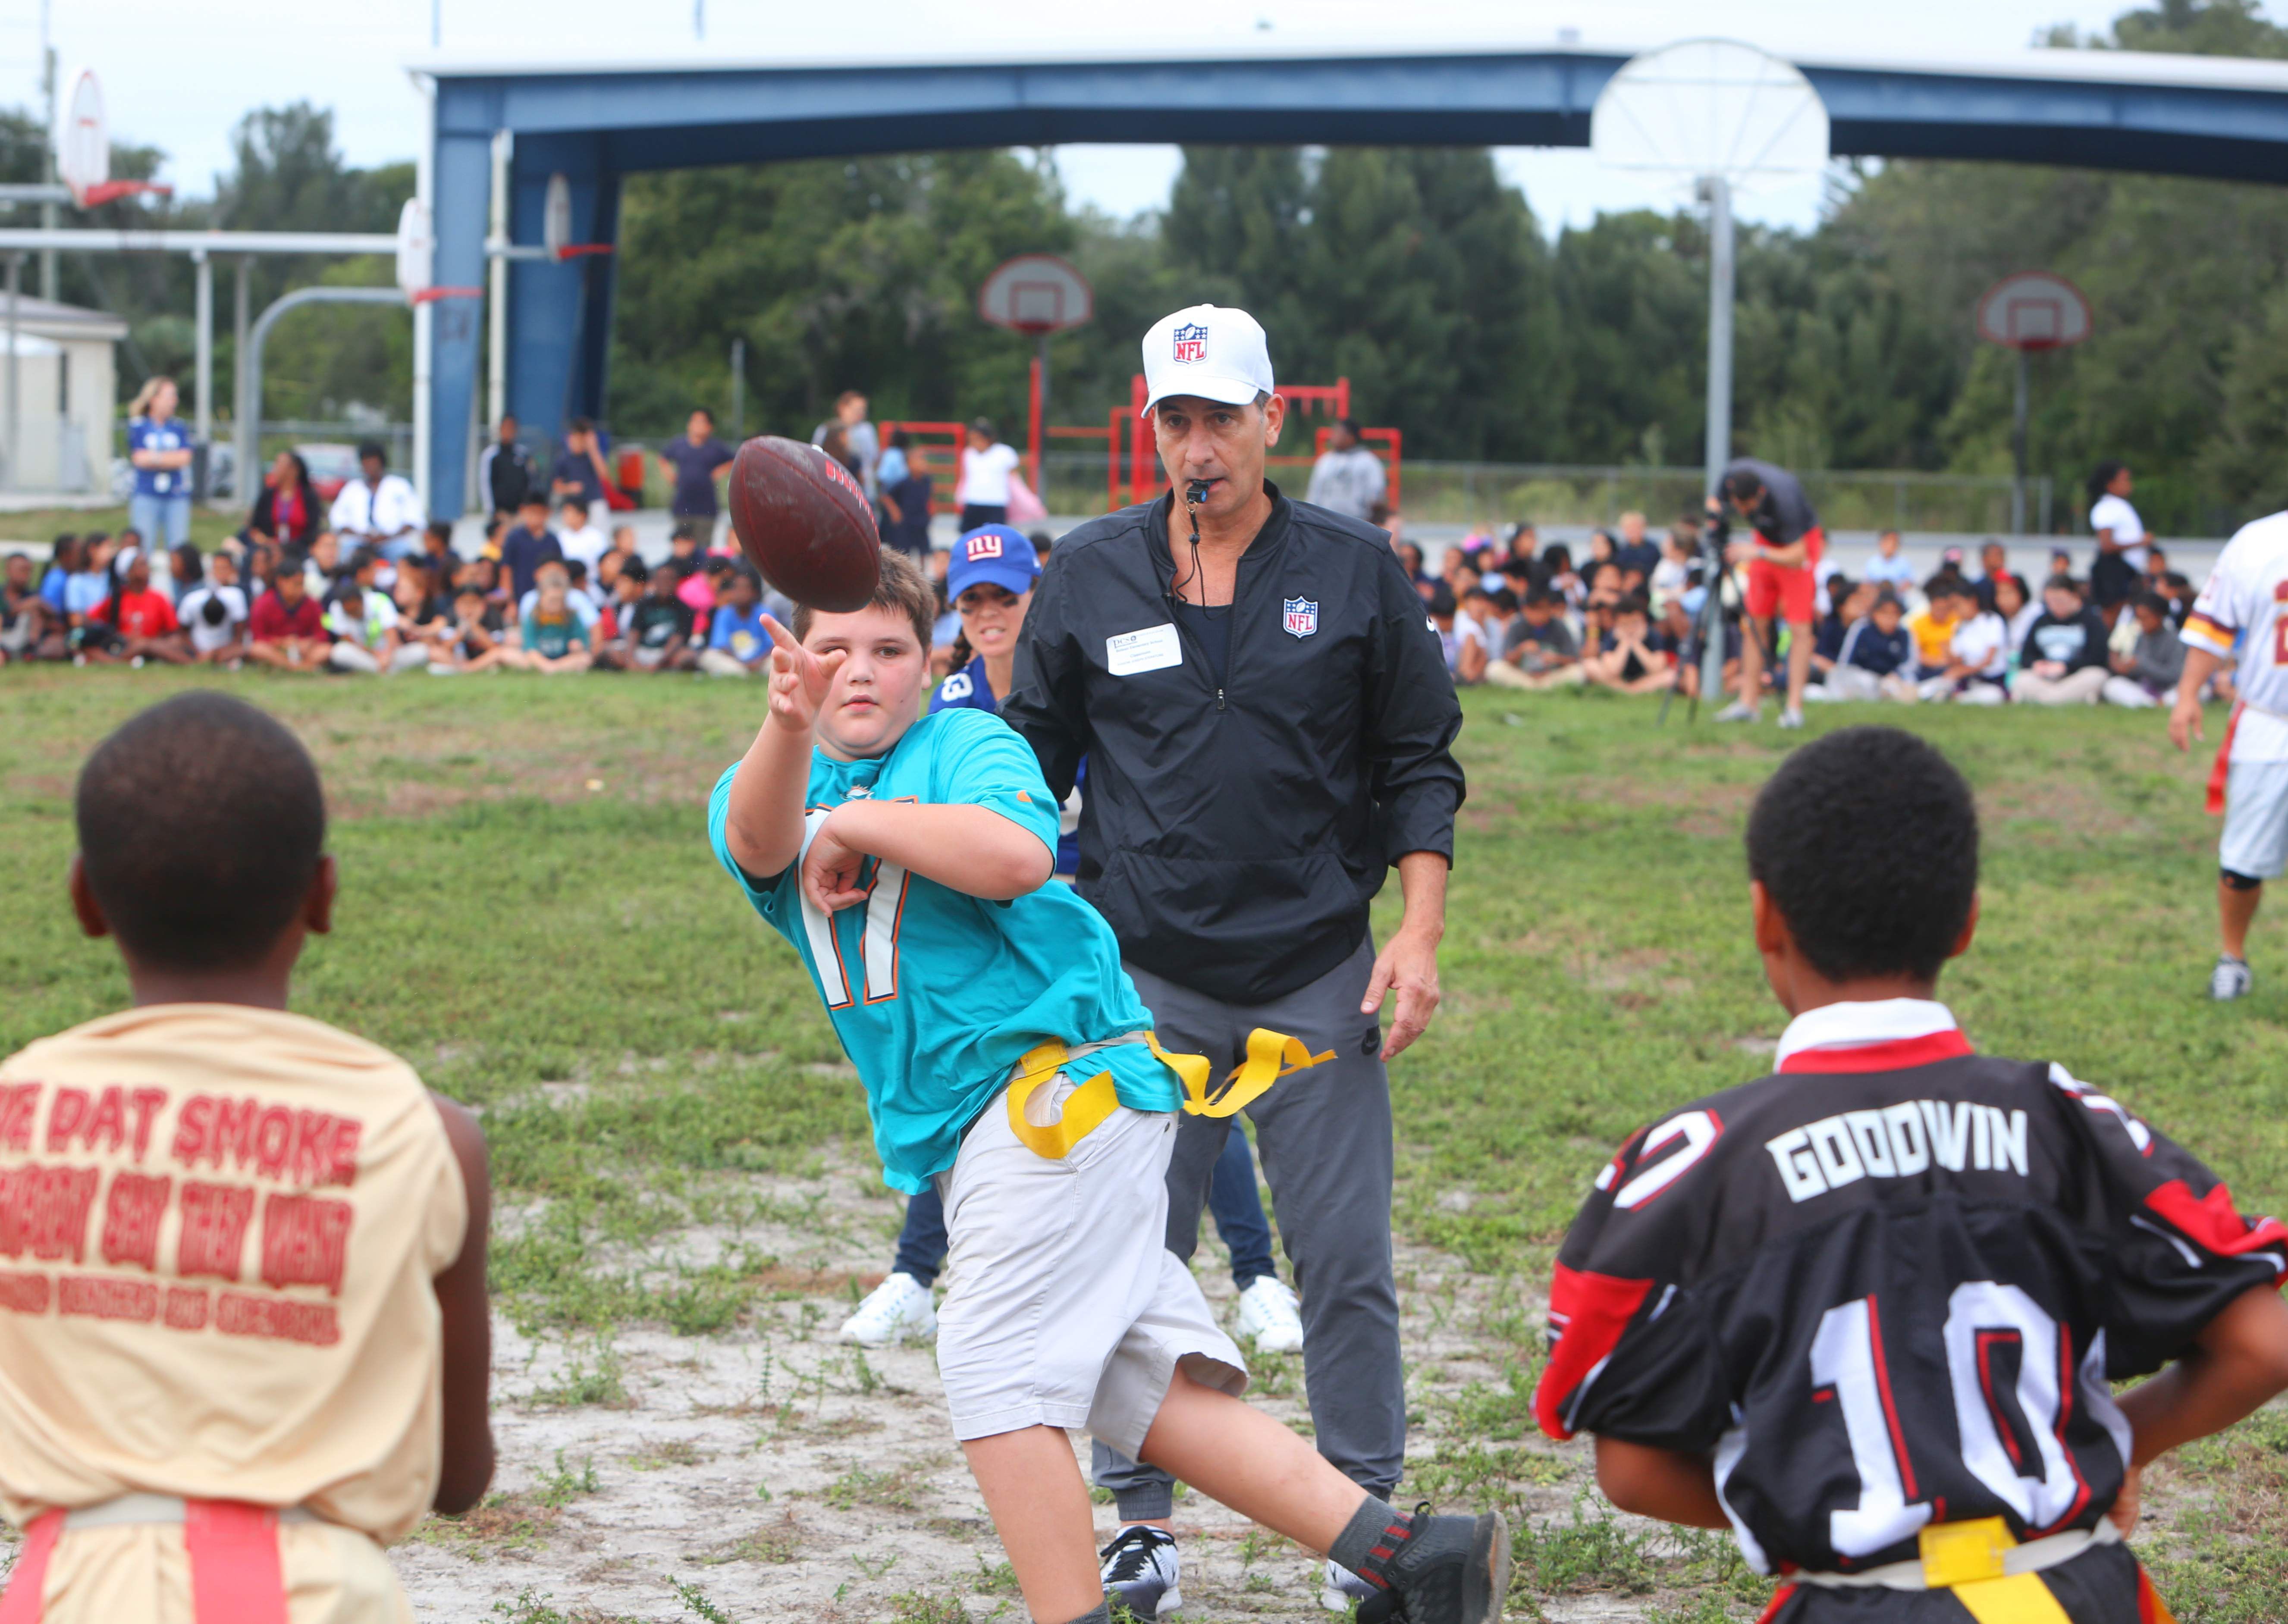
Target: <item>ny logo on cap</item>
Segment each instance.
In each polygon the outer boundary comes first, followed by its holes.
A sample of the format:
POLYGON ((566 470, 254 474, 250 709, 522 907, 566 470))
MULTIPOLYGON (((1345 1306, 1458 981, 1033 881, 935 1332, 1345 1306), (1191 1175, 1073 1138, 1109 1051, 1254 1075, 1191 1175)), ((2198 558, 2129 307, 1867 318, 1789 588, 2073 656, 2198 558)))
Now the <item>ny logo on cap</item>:
POLYGON ((1319 605, 1316 601, 1298 598, 1283 600, 1283 630, 1299 639, 1315 634, 1318 628, 1319 605))
POLYGON ((966 559, 973 562, 982 559, 1001 558, 1004 551, 1003 539, 999 535, 981 534, 969 537, 966 543, 966 559))
POLYGON ((1173 360, 1179 363, 1190 364, 1205 361, 1206 356, 1208 330, 1203 323, 1177 327, 1173 332, 1173 360))

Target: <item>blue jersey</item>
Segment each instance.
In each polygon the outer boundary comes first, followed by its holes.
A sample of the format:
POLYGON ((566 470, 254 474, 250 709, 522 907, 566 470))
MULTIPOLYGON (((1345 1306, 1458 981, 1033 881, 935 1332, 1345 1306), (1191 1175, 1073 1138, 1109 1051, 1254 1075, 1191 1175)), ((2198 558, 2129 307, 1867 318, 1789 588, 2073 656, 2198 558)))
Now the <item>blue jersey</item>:
MULTIPOLYGON (((933 714, 950 709, 973 709, 997 715, 998 701, 988 679, 984 655, 977 654, 959 670, 950 673, 933 693, 927 710, 933 714)), ((1055 860, 1056 872, 1062 876, 1078 873, 1077 831, 1065 828, 1061 819, 1055 860)), ((1086 760, 1084 757, 1076 773, 1076 796, 1086 782, 1086 760)))
MULTIPOLYGON (((1122 967, 1109 925, 1068 886, 1053 883, 1005 903, 973 898, 889 863, 867 860, 868 903, 828 915, 800 895, 798 860, 781 875, 759 878, 742 871, 727 850, 725 828, 735 765, 719 780, 709 809, 709 835, 715 854, 762 915, 792 943, 810 972, 868 1094, 877 1147, 889 1185, 913 1193, 955 1161, 962 1133, 1005 1086, 1019 1058, 1049 1038, 1077 1045, 1148 1028, 1152 1019, 1122 967)), ((924 717, 882 757, 843 763, 813 752, 805 849, 829 812, 846 800, 862 797, 983 805, 1035 833, 1047 846, 1056 838, 1056 809, 1031 749, 996 717, 960 708, 924 717)), ((1176 1076, 1142 1045, 1120 1045, 1079 1058, 1068 1070, 1076 1083, 1109 1070, 1121 1104, 1140 1111, 1174 1111, 1182 1098, 1176 1076)))
MULTIPOLYGON (((131 419, 127 432, 130 452, 148 451, 169 452, 185 449, 193 443, 189 429, 179 417, 155 421, 145 416, 131 419)), ((189 466, 170 469, 136 468, 134 491, 138 496, 189 496, 191 487, 189 466)))

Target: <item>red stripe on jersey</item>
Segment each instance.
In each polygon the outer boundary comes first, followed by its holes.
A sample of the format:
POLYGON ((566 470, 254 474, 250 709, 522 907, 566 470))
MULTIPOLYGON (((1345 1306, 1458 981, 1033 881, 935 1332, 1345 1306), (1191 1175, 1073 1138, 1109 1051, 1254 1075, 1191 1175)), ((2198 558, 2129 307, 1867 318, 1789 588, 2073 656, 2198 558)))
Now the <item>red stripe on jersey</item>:
MULTIPOLYGON (((2230 1258, 2270 1247, 2288 1248, 2288 1228, 2269 1216, 2249 1221, 2236 1212, 2228 1186, 2220 1182, 2204 1197, 2196 1199, 2181 1179, 2167 1182, 2148 1194, 2146 1203, 2177 1229, 2213 1253, 2230 1258)), ((2282 1272, 2276 1264, 2276 1279, 2282 1272)))
POLYGON ((2054 1431, 2063 1456, 2077 1485, 2077 1496, 2065 1513, 2033 1537, 2043 1537, 2073 1525, 2092 1498, 2092 1489, 2080 1470, 2066 1435, 2071 1421, 2077 1374, 2070 1327, 2062 1323, 2058 1327, 2059 1373, 2058 1378, 2060 1399, 2054 1431))
POLYGON ((1776 1067, 1779 1073, 1875 1073, 1905 1069, 1973 1054, 1974 1050, 1958 1027, 1915 1037, 1839 1048, 1814 1048, 1797 1050, 1776 1067))
POLYGON ((1905 1440, 1897 1414, 1888 1377, 1877 1298, 1871 1295, 1866 1298, 1870 1347, 1881 1403, 1890 1434, 1906 1500, 1911 1501, 1919 1498, 1905 1440))
POLYGON ((1759 1616, 1756 1624, 1769 1624, 1776 1619, 1783 1607, 1792 1598, 1796 1587, 1791 1583, 1784 1583, 1776 1592, 1766 1608, 1759 1616))
POLYGON ((1627 1279, 1570 1268, 1561 1262, 1555 1265, 1550 1300, 1551 1319, 1563 1328, 1534 1392, 1534 1411, 1538 1426, 1550 1437, 1562 1442, 1574 1435, 1566 1420, 1576 1396, 1612 1351, 1653 1286, 1652 1279, 1627 1279))

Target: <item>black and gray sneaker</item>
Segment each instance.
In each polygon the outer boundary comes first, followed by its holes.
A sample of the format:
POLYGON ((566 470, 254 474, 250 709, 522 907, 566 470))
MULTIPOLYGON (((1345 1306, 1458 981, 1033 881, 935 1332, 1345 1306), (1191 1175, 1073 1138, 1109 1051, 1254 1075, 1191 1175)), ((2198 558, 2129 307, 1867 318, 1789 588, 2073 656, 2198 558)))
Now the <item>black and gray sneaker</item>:
POLYGON ((1385 1587, 1358 1607, 1357 1624, 1498 1624, 1511 1579, 1510 1537, 1505 1519, 1498 1514, 1431 1516, 1426 1502, 1390 1535, 1397 1543, 1378 1573, 1361 1575, 1385 1587))
POLYGON ((1172 1616, 1181 1609, 1180 1569, 1177 1541, 1172 1533, 1147 1525, 1126 1525, 1099 1554, 1102 1559, 1101 1580, 1105 1590, 1139 1620, 1148 1620, 1172 1616))

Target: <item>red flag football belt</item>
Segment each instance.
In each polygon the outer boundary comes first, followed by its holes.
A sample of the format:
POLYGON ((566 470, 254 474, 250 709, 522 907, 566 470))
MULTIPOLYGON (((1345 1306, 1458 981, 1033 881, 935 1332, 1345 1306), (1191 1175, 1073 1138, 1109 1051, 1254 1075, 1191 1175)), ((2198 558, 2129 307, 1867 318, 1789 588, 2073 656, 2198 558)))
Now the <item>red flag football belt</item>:
POLYGON ((234 1501, 187 1499, 168 1495, 132 1493, 89 1508, 46 1510, 30 1523, 20 1557, 0 1603, 0 1624, 41 1624, 48 1561, 62 1531, 131 1525, 181 1524, 190 1571, 194 1624, 287 1624, 286 1598, 276 1533, 281 1523, 322 1521, 305 1507, 280 1509, 234 1501))

